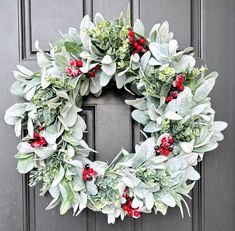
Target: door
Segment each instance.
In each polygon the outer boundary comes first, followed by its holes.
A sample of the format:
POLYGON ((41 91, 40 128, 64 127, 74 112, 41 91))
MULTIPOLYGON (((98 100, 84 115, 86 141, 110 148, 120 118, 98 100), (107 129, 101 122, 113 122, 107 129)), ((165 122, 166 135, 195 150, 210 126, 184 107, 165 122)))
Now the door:
MULTIPOLYGON (((234 94, 235 82, 234 78, 235 68, 235 47, 234 43, 235 31, 235 2, 231 0, 222 1, 218 0, 105 0, 32 0, 17 0, 5 1, 1 0, 0 5, 0 52, 1 58, 0 67, 1 73, 0 96, 0 151, 1 155, 0 168, 0 231, 106 231, 110 230, 155 231, 231 231, 235 230, 235 168, 234 141, 235 119, 234 94), (18 63, 37 71, 34 42, 38 38, 41 48, 48 50, 48 42, 55 40, 59 37, 58 29, 65 33, 69 26, 78 28, 82 17, 86 14, 93 16, 97 11, 112 19, 119 16, 120 11, 126 11, 129 2, 132 18, 140 17, 146 25, 146 31, 150 30, 152 24, 169 20, 171 30, 175 33, 175 37, 183 48, 187 46, 194 46, 197 59, 199 65, 207 63, 210 71, 215 70, 219 72, 220 77, 212 94, 213 100, 213 105, 217 112, 216 117, 229 123, 229 127, 225 132, 225 139, 216 150, 206 155, 204 161, 199 167, 202 177, 192 192, 193 201, 189 201, 192 216, 182 219, 179 210, 175 208, 169 210, 166 216, 150 214, 143 214, 140 219, 136 220, 128 218, 123 221, 117 220, 116 225, 107 225, 106 216, 99 213, 95 213, 87 210, 77 217, 73 217, 71 213, 61 216, 58 209, 48 211, 44 210, 51 198, 47 196, 43 198, 39 197, 39 188, 31 189, 27 186, 28 182, 28 175, 22 177, 16 170, 16 161, 14 157, 18 140, 14 136, 13 129, 6 125, 3 120, 4 112, 8 107, 20 100, 10 94, 9 89, 13 81, 12 71, 18 63)), ((139 126, 131 120, 131 108, 124 103, 124 99, 132 96, 109 85, 99 99, 89 97, 84 108, 84 116, 88 126, 87 143, 99 152, 94 158, 99 160, 110 161, 118 153, 122 146, 129 151, 133 150, 134 145, 141 139, 139 126)))

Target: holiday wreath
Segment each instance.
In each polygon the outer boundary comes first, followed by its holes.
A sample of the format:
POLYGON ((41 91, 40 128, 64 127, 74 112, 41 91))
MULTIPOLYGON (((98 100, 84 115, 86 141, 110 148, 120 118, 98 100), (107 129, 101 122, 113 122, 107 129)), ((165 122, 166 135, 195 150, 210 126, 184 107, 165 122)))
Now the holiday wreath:
POLYGON ((82 20, 79 33, 73 27, 51 46, 50 54, 43 52, 39 47, 38 42, 34 43, 37 50, 37 61, 41 70, 37 72, 33 72, 22 66, 18 66, 19 71, 13 72, 17 81, 11 86, 11 93, 23 97, 27 102, 17 103, 6 111, 5 120, 8 124, 15 126, 16 137, 22 137, 21 141, 17 147, 18 171, 23 174, 30 172, 30 187, 42 181, 41 196, 48 192, 53 198, 47 209, 60 205, 60 213, 64 214, 72 207, 76 216, 86 207, 92 210, 101 212, 108 215, 108 223, 113 223, 119 215, 123 220, 126 215, 139 219, 141 213, 160 212, 165 215, 168 207, 178 206, 183 216, 182 202, 189 209, 183 196, 190 197, 189 193, 200 176, 194 168, 203 157, 204 153, 213 150, 223 138, 221 131, 228 125, 224 122, 214 121, 215 112, 211 107, 210 99, 208 95, 214 86, 218 73, 214 72, 205 76, 206 67, 196 68, 191 47, 178 52, 178 44, 169 30, 168 22, 154 25, 148 38, 144 35, 144 26, 140 20, 136 20, 132 29, 128 21, 122 16, 114 21, 107 21, 100 14, 96 14, 93 24, 87 15, 82 20), (126 100, 126 104, 134 107, 132 118, 142 125, 146 140, 136 145, 134 154, 122 149, 113 161, 109 164, 99 161, 89 161, 89 152, 95 152, 86 143, 83 138, 83 134, 86 130, 86 125, 80 113, 82 109, 82 98, 90 93, 98 97, 102 93, 102 87, 114 80, 118 89, 124 88, 138 98, 134 100, 126 100))

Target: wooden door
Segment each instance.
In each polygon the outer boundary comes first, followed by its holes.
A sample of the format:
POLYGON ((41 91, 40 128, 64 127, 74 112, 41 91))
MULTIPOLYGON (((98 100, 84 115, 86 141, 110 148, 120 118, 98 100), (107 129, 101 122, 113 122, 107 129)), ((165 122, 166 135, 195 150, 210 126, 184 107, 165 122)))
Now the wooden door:
MULTIPOLYGON (((118 220, 115 225, 107 225, 106 216, 86 210, 79 217, 72 217, 72 213, 61 216, 58 210, 44 211, 51 198, 47 196, 43 198, 39 197, 39 188, 31 189, 27 186, 28 176, 22 177, 16 170, 16 161, 14 157, 17 141, 11 128, 4 123, 3 119, 0 120, 0 151, 1 155, 0 168, 0 231, 96 231, 120 230, 147 231, 235 231, 235 166, 234 143, 235 115, 234 99, 235 47, 234 43, 235 31, 235 2, 231 0, 222 1, 216 0, 92 0, 13 0, 9 1, 0 1, 0 52, 1 58, 0 67, 1 72, 0 95, 0 118, 4 117, 4 111, 11 105, 20 100, 10 94, 9 88, 13 81, 12 71, 18 63, 37 71, 34 42, 37 38, 43 50, 48 51, 48 44, 59 37, 58 29, 65 33, 69 26, 79 28, 81 18, 86 14, 93 16, 97 11, 112 19, 118 17, 121 10, 126 11, 129 2, 133 19, 140 17, 145 24, 148 32, 153 23, 162 22, 168 20, 171 28, 180 44, 182 49, 187 46, 194 46, 197 60, 199 64, 207 63, 210 70, 217 70, 220 75, 213 93, 213 105, 217 112, 217 118, 225 120, 229 123, 229 127, 225 132, 225 141, 221 143, 218 149, 206 155, 204 162, 198 167, 202 177, 197 184, 192 194, 193 200, 189 203, 192 216, 182 219, 178 209, 170 209, 166 216, 150 214, 144 214, 137 220, 128 218, 123 222, 118 220)), ((131 151, 140 138, 139 126, 131 120, 131 108, 124 103, 124 99, 130 97, 126 92, 117 90, 111 86, 104 90, 102 96, 98 99, 91 97, 87 99, 84 114, 88 127, 87 140, 90 146, 98 150, 99 154, 94 157, 99 160, 110 161, 119 151, 122 146, 131 151)))

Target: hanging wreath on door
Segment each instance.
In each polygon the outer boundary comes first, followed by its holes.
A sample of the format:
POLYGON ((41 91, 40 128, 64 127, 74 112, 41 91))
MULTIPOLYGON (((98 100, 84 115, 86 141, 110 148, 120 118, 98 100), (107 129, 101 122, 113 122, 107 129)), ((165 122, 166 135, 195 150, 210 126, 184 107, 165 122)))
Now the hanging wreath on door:
POLYGON ((49 192, 53 199, 46 209, 60 205, 60 213, 64 215, 71 207, 76 216, 85 208, 101 212, 108 215, 108 223, 114 223, 117 216, 123 219, 127 215, 134 218, 139 218, 141 213, 160 212, 165 216, 168 208, 178 206, 183 216, 182 203, 189 210, 186 202, 183 196, 190 197, 189 193, 200 176, 194 167, 202 160, 204 153, 213 150, 223 138, 221 131, 226 129, 227 123, 214 120, 215 111, 211 107, 211 102, 208 96, 214 85, 217 77, 217 72, 205 75, 206 67, 196 68, 191 47, 178 52, 178 44, 169 30, 168 22, 154 25, 148 38, 145 36, 143 23, 139 20, 135 21, 133 29, 122 15, 116 21, 106 21, 101 14, 96 14, 93 24, 87 15, 82 20, 79 33, 73 27, 51 46, 51 53, 44 53, 36 41, 37 60, 41 70, 37 72, 33 72, 22 66, 18 66, 18 71, 13 72, 17 81, 11 86, 11 93, 24 98, 26 102, 17 103, 6 111, 5 120, 8 124, 15 126, 16 137, 23 137, 17 147, 18 171, 23 174, 30 173, 30 186, 35 186, 38 182, 42 182, 41 195, 49 192), (82 99, 91 93, 97 97, 101 95, 102 89, 111 81, 115 81, 118 89, 124 88, 129 92, 136 96, 136 100, 125 100, 126 104, 133 106, 132 118, 141 124, 146 140, 136 145, 135 150, 132 154, 123 148, 111 163, 89 160, 89 152, 97 152, 91 149, 83 139, 83 135, 86 130, 86 124, 80 113, 82 109, 82 99))

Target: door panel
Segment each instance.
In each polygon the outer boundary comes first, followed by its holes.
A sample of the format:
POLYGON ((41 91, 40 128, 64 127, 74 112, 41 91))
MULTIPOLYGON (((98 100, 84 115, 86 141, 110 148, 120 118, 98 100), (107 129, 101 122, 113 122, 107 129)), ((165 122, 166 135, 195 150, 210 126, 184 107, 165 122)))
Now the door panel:
POLYGON ((191 46, 191 33, 190 35, 191 27, 191 1, 187 0, 166 0, 164 1, 160 0, 151 1, 151 4, 146 4, 146 1, 140 1, 140 17, 146 25, 146 30, 149 32, 152 26, 157 23, 161 23, 165 21, 169 21, 171 31, 173 31, 175 37, 180 43, 181 49, 185 47, 191 46))
POLYGON ((69 27, 79 28, 79 22, 81 21, 83 14, 82 0, 70 0, 69 2, 65 0, 47 1, 49 0, 35 0, 31 1, 24 1, 28 6, 30 10, 29 15, 31 23, 31 34, 32 38, 30 44, 34 53, 36 50, 34 46, 34 43, 37 39, 40 43, 40 47, 45 50, 49 50, 49 46, 48 43, 55 41, 58 37, 58 31, 61 31, 62 33, 66 33, 69 27))
MULTIPOLYGON (((137 231, 173 230, 202 231, 218 231, 222 230, 231 231, 235 230, 235 201, 234 197, 235 189, 234 177, 235 173, 234 138, 234 114, 233 91, 235 84, 233 78, 235 58, 233 54, 235 50, 233 39, 235 35, 234 23, 235 19, 235 3, 231 0, 223 1, 205 0, 121 0, 117 1, 103 0, 46 0, 16 0, 14 1, 0 1, 0 13, 1 25, 0 29, 1 73, 2 82, 0 86, 0 115, 3 119, 5 109, 14 103, 20 100, 10 94, 9 89, 13 81, 12 71, 18 63, 37 70, 34 42, 38 39, 41 46, 46 52, 49 48, 48 42, 52 42, 59 37, 58 29, 65 33, 70 26, 79 29, 79 23, 84 14, 89 14, 92 18, 97 11, 111 19, 118 17, 121 11, 126 12, 129 3, 133 20, 139 16, 145 24, 147 35, 153 23, 159 23, 168 20, 181 49, 187 46, 194 46, 196 58, 200 64, 207 63, 211 70, 218 70, 220 75, 214 91, 212 101, 217 112, 217 119, 222 119, 228 121, 230 126, 225 133, 226 140, 221 143, 218 149, 205 156, 205 161, 198 167, 203 177, 197 184, 192 193, 193 200, 188 202, 192 216, 182 219, 178 209, 169 209, 167 216, 148 214, 143 215, 137 220, 126 218, 123 222, 118 219, 115 225, 108 225, 105 215, 87 210, 77 217, 73 217, 71 211, 65 215, 61 216, 58 209, 44 211, 51 198, 47 196, 43 198, 39 197, 39 185, 34 190, 28 187, 28 175, 22 178, 16 171, 16 161, 14 157, 18 140, 14 136, 13 130, 6 125, 2 119, 0 123, 0 148, 1 152, 0 173, 0 231, 49 231, 75 230, 82 231, 130 230, 137 231)), ((97 98, 90 96, 85 100, 83 115, 87 124, 86 140, 90 146, 98 151, 97 155, 91 154, 91 159, 95 159, 109 162, 115 157, 122 147, 130 151, 134 150, 134 146, 141 138, 139 125, 131 121, 131 108, 123 101, 134 97, 123 91, 119 91, 112 85, 105 88, 101 97, 97 98)))

